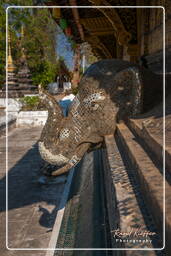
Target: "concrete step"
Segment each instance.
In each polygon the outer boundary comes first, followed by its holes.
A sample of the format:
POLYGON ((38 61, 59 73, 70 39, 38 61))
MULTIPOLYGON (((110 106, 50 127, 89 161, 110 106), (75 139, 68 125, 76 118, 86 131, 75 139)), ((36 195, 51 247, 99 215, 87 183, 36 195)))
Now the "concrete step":
MULTIPOLYGON (((163 234, 163 227, 164 219, 163 213, 166 204, 166 211, 167 213, 165 218, 166 228, 166 241, 168 241, 167 238, 171 236, 171 188, 167 181, 166 182, 164 178, 160 172, 154 164, 147 153, 142 147, 139 143, 138 139, 129 129, 124 123, 117 125, 117 135, 124 149, 125 153, 128 157, 133 167, 141 186, 141 191, 143 192, 145 199, 152 214, 154 218, 156 224, 162 236, 163 234), (165 200, 165 205, 164 202, 164 187, 167 192, 165 200), (164 185, 161 184, 166 184, 164 185)), ((167 243, 166 248, 169 248, 169 252, 171 251, 171 247, 167 243)))
MULTIPOLYGON (((128 124, 131 130, 137 134, 140 138, 142 138, 145 143, 155 156, 157 160, 159 160, 162 165, 163 163, 163 132, 162 130, 160 136, 157 136, 153 133, 148 128, 146 124, 148 122, 150 122, 150 120, 144 120, 130 119, 128 124)), ((171 147, 168 145, 166 145, 165 150, 165 159, 166 169, 169 173, 171 176, 171 167, 170 169, 171 163, 171 147)))
MULTIPOLYGON (((106 150, 104 149, 103 157, 104 173, 104 179, 106 191, 107 209, 111 233, 112 247, 115 248, 131 248, 136 249, 149 248, 152 250, 147 252, 143 251, 139 251, 139 255, 145 255, 152 256, 157 254, 151 249, 155 248, 160 248, 162 247, 156 226, 150 213, 147 207, 138 183, 135 176, 133 169, 126 165, 123 159, 123 154, 119 149, 115 139, 113 135, 109 135, 105 137, 106 150), (138 230, 142 232, 148 232, 148 234, 145 238, 143 235, 137 235, 138 230), (153 235, 148 235, 153 233, 153 235)), ((129 251, 129 250, 125 252, 125 255, 137 255, 137 251, 129 251)))

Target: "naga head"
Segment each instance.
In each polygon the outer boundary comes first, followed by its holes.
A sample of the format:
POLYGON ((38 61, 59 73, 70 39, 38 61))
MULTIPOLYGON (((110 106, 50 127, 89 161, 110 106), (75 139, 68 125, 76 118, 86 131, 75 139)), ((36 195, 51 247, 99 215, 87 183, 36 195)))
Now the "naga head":
POLYGON ((40 153, 43 159, 54 165, 58 165, 60 169, 54 172, 54 176, 68 171, 73 166, 79 162, 87 151, 100 147, 104 141, 104 136, 115 132, 116 126, 116 122, 124 119, 141 112, 142 108, 143 89, 144 83, 142 76, 143 71, 136 65, 120 60, 103 60, 92 65, 87 69, 82 78, 79 85, 79 91, 72 104, 68 116, 64 117, 61 108, 53 96, 39 86, 39 90, 40 98, 46 106, 48 110, 48 117, 40 138, 39 147, 40 153))
POLYGON ((87 150, 90 144, 88 142, 83 144, 79 137, 79 127, 76 132, 76 130, 72 128, 75 127, 72 116, 65 117, 60 106, 53 96, 52 96, 45 90, 39 85, 39 91, 40 99, 46 107, 48 111, 48 117, 44 127, 43 128, 39 142, 39 150, 42 158, 50 164, 57 165, 60 169, 51 174, 58 175, 64 172, 66 172, 72 167, 79 162, 82 157, 87 150))

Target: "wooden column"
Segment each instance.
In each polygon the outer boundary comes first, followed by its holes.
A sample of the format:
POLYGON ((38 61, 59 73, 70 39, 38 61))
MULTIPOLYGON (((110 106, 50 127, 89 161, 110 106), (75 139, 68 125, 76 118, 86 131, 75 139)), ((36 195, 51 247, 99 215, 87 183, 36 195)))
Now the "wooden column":
POLYGON ((78 85, 80 78, 80 64, 81 58, 80 45, 77 45, 77 47, 75 51, 74 61, 74 65, 73 76, 71 81, 72 85, 72 88, 77 88, 78 86, 78 85))
POLYGON ((123 46, 119 45, 116 41, 116 49, 117 47, 116 52, 116 58, 121 59, 123 59, 123 46))

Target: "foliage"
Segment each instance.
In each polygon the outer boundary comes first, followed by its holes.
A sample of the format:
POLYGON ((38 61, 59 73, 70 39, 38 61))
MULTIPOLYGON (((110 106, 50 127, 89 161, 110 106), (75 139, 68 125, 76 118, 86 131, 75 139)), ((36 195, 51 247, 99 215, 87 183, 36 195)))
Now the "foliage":
POLYGON ((45 108, 41 103, 40 98, 37 96, 26 96, 22 98, 21 97, 20 101, 22 104, 23 105, 21 110, 24 111, 29 111, 44 110, 45 108))
MULTIPOLYGON (((55 70, 57 66, 56 45, 56 36, 57 28, 56 24, 52 18, 50 13, 48 9, 19 8, 15 9, 13 8, 8 9, 9 25, 8 27, 9 29, 11 40, 11 46, 12 54, 14 61, 15 65, 19 68, 21 64, 22 47, 26 56, 28 65, 31 71, 33 79, 35 85, 39 84, 40 82, 44 85, 46 85, 50 82, 54 81, 55 75, 58 70, 55 70), (24 29, 24 35, 25 36, 21 37, 21 27, 25 28, 24 29)), ((24 0, 24 4, 22 0, 4 0, 2 5, 0 7, 0 56, 1 60, 0 67, 0 84, 3 84, 3 80, 5 80, 5 8, 9 5, 34 5, 35 1, 33 0, 24 0)))
POLYGON ((55 79, 56 65, 51 65, 51 63, 47 61, 43 62, 45 63, 39 63, 37 66, 36 70, 33 74, 32 79, 34 84, 39 85, 37 84, 42 84, 42 86, 46 87, 46 85, 52 82, 54 82, 55 79))
POLYGON ((76 88, 72 88, 72 94, 76 95, 78 92, 78 87, 76 88))
POLYGON ((36 13, 37 14, 32 14, 28 23, 26 23, 24 29, 25 33, 24 34, 24 38, 22 39, 22 43, 25 49, 28 57, 28 61, 31 68, 35 68, 36 67, 35 63, 39 61, 42 63, 46 60, 50 61, 53 64, 57 63, 56 62, 56 34, 57 30, 56 29, 56 25, 52 19, 50 12, 46 9, 38 9, 36 13))
MULTIPOLYGON (((1 88, 5 81, 5 73, 6 53, 6 17, 5 8, 10 5, 28 5, 32 4, 32 0, 25 0, 23 4, 23 0, 12 0, 14 1, 8 0, 3 0, 5 1, 0 1, 0 49, 0 86, 1 88)), ((12 39, 12 54, 16 60, 19 56, 19 47, 18 40, 16 32, 17 32, 17 28, 20 28, 22 23, 26 22, 26 18, 28 14, 28 10, 27 9, 23 9, 22 13, 21 11, 16 13, 16 9, 9 9, 8 19, 9 23, 8 30, 12 39), (13 18, 11 18, 11 13, 15 14, 13 18)))
POLYGON ((0 61, 1 59, 0 64, 0 86, 1 88, 3 84, 5 79, 4 80, 5 76, 5 55, 6 57, 5 52, 5 30, 6 32, 5 23, 5 13, 3 9, 2 5, 0 5, 0 61))
POLYGON ((41 84, 46 85, 50 82, 54 81, 56 70, 55 71, 57 61, 56 54, 56 48, 55 50, 56 41, 55 37, 56 31, 56 25, 53 21, 48 10, 44 9, 38 9, 36 14, 32 15, 28 23, 25 24, 24 31, 24 36, 21 41, 21 43, 25 50, 27 58, 28 64, 32 73, 33 80, 35 85, 41 84))

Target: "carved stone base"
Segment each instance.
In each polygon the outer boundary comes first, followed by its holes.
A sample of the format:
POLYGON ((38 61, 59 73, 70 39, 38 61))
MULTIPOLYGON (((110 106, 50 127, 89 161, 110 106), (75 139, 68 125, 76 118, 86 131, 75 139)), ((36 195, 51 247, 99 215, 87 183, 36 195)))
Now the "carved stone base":
MULTIPOLYGON (((163 50, 161 50, 151 55, 146 56, 142 58, 142 60, 149 69, 156 73, 162 74, 163 72, 163 50)), ((166 55, 166 72, 167 74, 171 73, 171 47, 167 47, 165 51, 166 55)))

